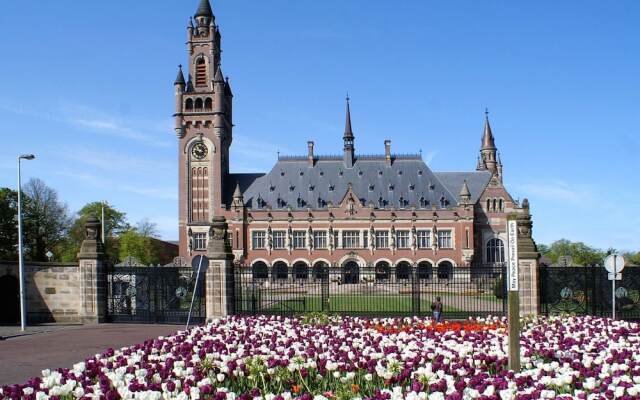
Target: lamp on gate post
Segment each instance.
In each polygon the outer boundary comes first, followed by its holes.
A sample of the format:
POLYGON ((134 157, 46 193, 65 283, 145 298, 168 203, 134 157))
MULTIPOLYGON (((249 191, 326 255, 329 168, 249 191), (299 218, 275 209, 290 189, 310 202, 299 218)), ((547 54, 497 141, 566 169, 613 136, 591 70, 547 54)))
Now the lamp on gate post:
POLYGON ((32 160, 36 157, 32 154, 23 154, 18 157, 18 185, 17 189, 18 195, 18 241, 19 263, 19 285, 20 307, 21 330, 24 331, 26 327, 26 310, 24 266, 23 257, 22 226, 21 197, 21 160, 32 160))

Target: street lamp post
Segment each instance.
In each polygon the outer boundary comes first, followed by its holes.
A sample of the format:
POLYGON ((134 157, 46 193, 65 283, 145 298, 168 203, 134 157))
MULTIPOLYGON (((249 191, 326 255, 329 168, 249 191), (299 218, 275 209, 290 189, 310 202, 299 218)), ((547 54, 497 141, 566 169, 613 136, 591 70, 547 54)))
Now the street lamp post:
POLYGON ((32 154, 24 154, 18 157, 18 224, 18 241, 19 263, 19 284, 20 308, 21 330, 24 331, 26 327, 26 310, 25 287, 25 278, 23 256, 22 223, 21 200, 21 159, 32 160, 36 157, 32 154))

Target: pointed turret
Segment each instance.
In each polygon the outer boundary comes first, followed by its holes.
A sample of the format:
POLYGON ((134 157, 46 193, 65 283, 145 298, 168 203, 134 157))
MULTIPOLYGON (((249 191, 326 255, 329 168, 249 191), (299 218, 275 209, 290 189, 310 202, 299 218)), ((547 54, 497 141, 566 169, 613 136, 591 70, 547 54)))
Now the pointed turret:
POLYGON ((483 136, 482 141, 482 150, 485 150, 496 149, 493 135, 491 130, 490 123, 488 117, 488 111, 485 111, 485 123, 483 136))
POLYGON ((218 65, 218 67, 215 73, 214 78, 214 82, 217 83, 225 83, 225 80, 220 65, 218 65))
POLYGON ((462 204, 468 204, 470 200, 471 196, 471 194, 466 180, 465 179, 459 194, 460 200, 462 204))
POLYGON ((195 17, 213 17, 213 14, 211 6, 209 0, 201 0, 198 8, 194 16, 195 17))
POLYGON ((355 138, 352 129, 351 119, 350 112, 350 99, 347 94, 346 101, 346 115, 345 130, 343 138, 344 144, 344 152, 343 156, 344 162, 346 167, 349 168, 353 167, 354 159, 354 140, 355 138))
POLYGON ((182 65, 179 65, 179 71, 176 79, 174 83, 174 85, 178 86, 179 85, 183 87, 183 89, 186 85, 186 82, 184 76, 182 68, 182 65))
POLYGON ((243 196, 241 192, 239 181, 236 185, 233 195, 232 202, 232 207, 235 208, 240 208, 244 207, 244 201, 243 196))
POLYGON ((498 168, 497 155, 497 150, 488 117, 488 110, 485 110, 485 119, 484 130, 482 138, 482 143, 480 151, 480 158, 478 161, 477 170, 487 170, 495 174, 500 178, 501 172, 501 168, 498 168))

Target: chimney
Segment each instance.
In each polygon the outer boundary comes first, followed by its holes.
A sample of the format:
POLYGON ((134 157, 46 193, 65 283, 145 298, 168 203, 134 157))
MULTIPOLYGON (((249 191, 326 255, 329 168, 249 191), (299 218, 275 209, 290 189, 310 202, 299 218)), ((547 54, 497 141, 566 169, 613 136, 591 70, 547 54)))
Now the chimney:
POLYGON ((384 141, 385 149, 385 163, 387 166, 391 166, 391 142, 390 140, 386 140, 384 141))
POLYGON ((307 142, 308 148, 308 161, 309 167, 313 167, 314 165, 314 143, 313 141, 309 141, 307 142))

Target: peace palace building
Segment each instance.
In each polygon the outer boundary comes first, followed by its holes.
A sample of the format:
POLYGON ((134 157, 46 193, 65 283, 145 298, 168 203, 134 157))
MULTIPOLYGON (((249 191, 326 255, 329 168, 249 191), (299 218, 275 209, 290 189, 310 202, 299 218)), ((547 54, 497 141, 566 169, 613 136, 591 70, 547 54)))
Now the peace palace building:
POLYGON ((225 217, 228 224, 228 235, 237 268, 251 267, 258 276, 279 279, 310 279, 324 266, 342 269, 346 283, 358 281, 360 267, 373 267, 383 272, 395 267, 396 273, 416 268, 420 271, 437 271, 440 276, 460 266, 472 267, 504 262, 506 215, 526 213, 528 208, 526 200, 520 206, 503 187, 503 170, 488 118, 485 119, 476 171, 462 172, 434 172, 425 163, 420 154, 402 155, 392 153, 390 140, 384 141, 384 153, 379 155, 362 155, 356 153, 348 99, 342 156, 325 156, 314 153, 314 142, 308 141, 306 155, 280 156, 268 173, 231 173, 229 151, 233 141, 233 96, 230 83, 223 75, 221 67, 221 34, 208 0, 202 0, 188 28, 188 55, 187 80, 181 66, 175 84, 175 131, 179 140, 179 225, 180 255, 188 260, 198 254, 205 254, 211 224, 214 218, 225 217))

